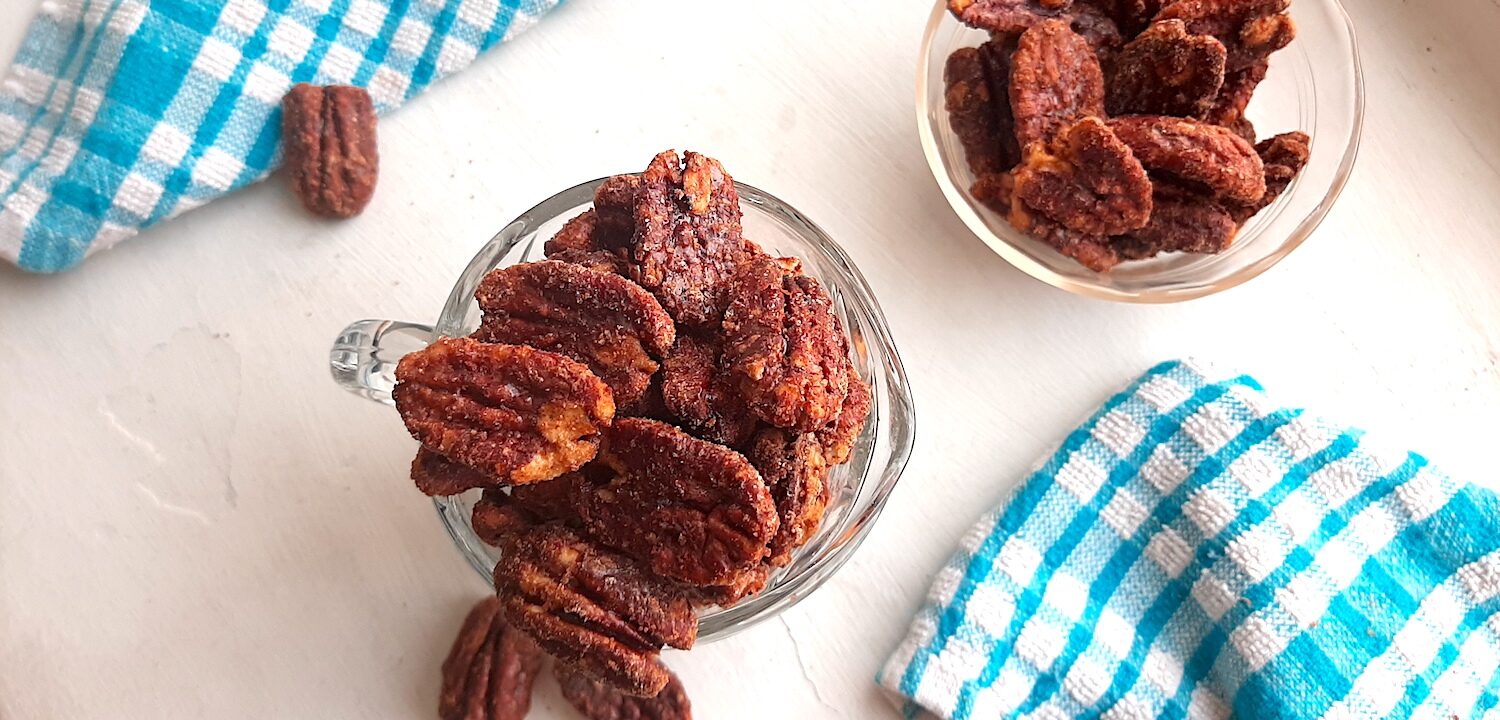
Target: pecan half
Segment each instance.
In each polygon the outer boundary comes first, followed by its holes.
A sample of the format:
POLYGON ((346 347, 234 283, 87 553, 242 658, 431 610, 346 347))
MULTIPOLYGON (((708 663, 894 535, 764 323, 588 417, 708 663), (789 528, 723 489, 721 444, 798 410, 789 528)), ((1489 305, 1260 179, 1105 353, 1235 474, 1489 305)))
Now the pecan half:
POLYGON ((1163 252, 1186 252, 1206 254, 1214 254, 1227 250, 1238 232, 1238 224, 1224 208, 1205 195, 1164 182, 1158 182, 1155 189, 1153 214, 1147 225, 1116 241, 1115 245, 1125 260, 1147 259, 1163 252))
POLYGON ((393 397, 408 430, 423 446, 448 458, 496 477, 503 484, 523 484, 547 480, 580 467, 597 455, 601 432, 613 419, 614 403, 608 387, 583 365, 560 355, 522 346, 489 344, 468 338, 442 339, 425 349, 405 356, 398 364, 393 397))
POLYGON ((1304 132, 1288 132, 1268 139, 1256 145, 1256 151, 1264 166, 1266 191, 1258 201, 1244 205, 1228 204, 1227 209, 1238 222, 1244 222, 1280 197, 1310 159, 1310 137, 1304 132))
POLYGON ((1111 115, 1137 113, 1201 118, 1213 106, 1225 78, 1225 47, 1211 35, 1190 35, 1181 21, 1169 20, 1155 23, 1124 47, 1107 78, 1106 108, 1111 115))
POLYGON ((681 682, 676 675, 662 667, 668 678, 666 686, 653 697, 645 698, 624 694, 614 688, 561 666, 553 668, 564 697, 586 720, 692 720, 691 706, 681 682))
POLYGON ((1015 144, 1013 128, 1002 129, 1000 125, 1001 115, 998 109, 1003 104, 1007 117, 1010 113, 1008 96, 995 97, 980 48, 963 48, 951 53, 944 67, 945 104, 951 126, 963 147, 964 154, 970 168, 976 175, 1005 171, 1015 163, 1014 159, 1008 158, 1004 140, 1009 136, 1011 145, 1015 144))
POLYGON ((729 284, 729 305, 722 323, 724 346, 720 364, 737 385, 741 396, 756 415, 772 425, 812 432, 836 417, 848 392, 850 368, 847 340, 827 293, 814 278, 790 272, 777 261, 762 260, 745 263, 729 284))
POLYGON ((1087 117, 1058 132, 1049 143, 1035 143, 1028 147, 1026 158, 1015 174, 1014 195, 1028 207, 1074 232, 1092 236, 1105 236, 1123 233, 1145 225, 1151 213, 1151 183, 1141 162, 1104 122, 1095 117, 1087 117))
POLYGON ((769 544, 768 564, 779 567, 790 562, 792 552, 810 540, 821 523, 829 498, 827 485, 828 464, 817 436, 811 433, 795 435, 780 429, 767 429, 758 433, 750 448, 748 456, 770 489, 779 517, 778 531, 769 544))
POLYGON ((678 342, 663 363, 661 388, 663 401, 672 419, 690 433, 700 438, 731 447, 739 447, 748 441, 756 426, 756 419, 748 410, 729 380, 718 369, 720 349, 711 341, 685 335, 678 338, 678 342))
POLYGON ((482 541, 494 546, 501 546, 505 537, 544 523, 555 522, 575 527, 581 523, 576 510, 577 496, 582 486, 581 475, 570 473, 549 481, 511 487, 508 492, 497 488, 487 489, 473 507, 471 519, 474 532, 482 541))
POLYGON ((620 276, 561 262, 543 261, 496 269, 485 276, 475 294, 484 316, 474 338, 487 342, 524 345, 564 355, 587 364, 611 388, 617 405, 628 408, 641 399, 658 367, 657 359, 667 354, 675 340, 675 325, 653 296, 641 287, 620 276))
POLYGON ((608 178, 595 190, 594 204, 598 217, 595 238, 598 247, 609 250, 627 248, 631 243, 635 228, 635 206, 642 187, 641 177, 626 173, 608 178))
POLYGON ((1074 0, 948 0, 947 5, 950 12, 958 19, 969 26, 988 31, 999 36, 1016 35, 1049 19, 1058 18, 1067 19, 1074 0))
POLYGON ((420 447, 411 465, 411 477, 420 491, 429 496, 447 496, 458 495, 471 489, 498 486, 503 484, 500 479, 451 460, 424 447, 420 447))
POLYGON ((634 234, 632 242, 632 278, 657 296, 668 313, 679 323, 694 328, 709 328, 721 318, 723 309, 723 285, 745 255, 738 194, 731 177, 716 160, 688 151, 683 160, 672 150, 657 155, 642 176, 634 210, 634 234))
POLYGON ((309 211, 326 217, 349 218, 360 213, 372 197, 378 175, 378 156, 375 111, 369 94, 362 88, 346 86, 318 86, 302 83, 294 86, 282 100, 282 122, 284 157, 294 192, 309 211))
POLYGON ((1232 71, 1248 67, 1264 60, 1272 53, 1290 43, 1295 37, 1295 24, 1286 12, 1291 0, 1174 0, 1164 5, 1154 20, 1182 20, 1190 33, 1209 34, 1219 39, 1227 49, 1226 69, 1232 71))
POLYGON ((652 697, 668 683, 668 676, 657 660, 662 645, 688 649, 695 643, 697 624, 688 600, 672 588, 645 573, 628 559, 602 548, 559 525, 543 525, 508 537, 495 570, 495 583, 507 621, 530 635, 544 650, 573 669, 630 694, 652 697))
POLYGON ((1269 68, 1269 61, 1264 60, 1238 70, 1226 73, 1224 82, 1213 105, 1203 117, 1206 121, 1228 128, 1249 142, 1255 142, 1256 136, 1255 128, 1245 115, 1246 110, 1258 85, 1264 80, 1269 68))
POLYGON ((1104 83, 1102 69, 1095 53, 1087 41, 1062 20, 1048 20, 1033 27, 1021 35, 1017 49, 1011 58, 1010 98, 1018 141, 1024 155, 1030 144, 1047 142, 1062 129, 1084 117, 1104 115, 1104 83))
POLYGON ((1116 118, 1109 121, 1109 127, 1147 169, 1207 187, 1215 197, 1238 203, 1254 203, 1264 195, 1266 188, 1263 164, 1252 145, 1229 129, 1208 123, 1180 118, 1141 115, 1116 118))
POLYGON ((584 473, 588 485, 578 505, 584 528, 593 537, 632 556, 662 577, 695 585, 722 584, 762 560, 777 529, 776 507, 763 481, 744 456, 719 445, 698 439, 670 425, 646 419, 626 418, 616 422, 599 457, 584 473))
POLYGON ((849 390, 836 419, 816 432, 822 446, 824 457, 829 465, 843 464, 848 461, 855 443, 862 433, 873 402, 871 387, 851 368, 849 378, 849 390))
POLYGON ((468 614, 442 666, 442 684, 439 703, 439 717, 443 720, 522 720, 530 709, 532 687, 544 661, 544 654, 529 638, 507 625, 500 616, 499 598, 490 596, 478 603, 468 614))

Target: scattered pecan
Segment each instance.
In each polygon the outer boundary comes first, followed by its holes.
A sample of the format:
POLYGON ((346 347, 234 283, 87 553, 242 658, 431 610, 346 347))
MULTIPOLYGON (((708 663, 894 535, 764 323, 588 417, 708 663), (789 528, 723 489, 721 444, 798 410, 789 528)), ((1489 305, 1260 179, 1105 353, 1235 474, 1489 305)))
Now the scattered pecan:
POLYGON ((761 431, 752 442, 748 456, 769 488, 779 516, 778 532, 769 543, 768 564, 779 567, 790 562, 792 552, 810 540, 821 523, 829 498, 827 485, 828 464, 817 436, 811 433, 798 435, 774 428, 761 431))
POLYGON ((992 95, 992 86, 979 48, 963 48, 951 54, 945 64, 944 77, 946 87, 945 103, 951 125, 962 146, 971 171, 978 175, 1003 171, 1014 165, 1014 159, 1007 158, 1003 140, 1009 136, 1014 143, 1014 133, 1004 131, 999 127, 1000 114, 996 107, 1004 103, 1008 111, 1008 97, 997 98, 992 95))
POLYGON ((614 688, 559 665, 553 669, 564 697, 587 720, 692 720, 691 706, 682 684, 675 674, 662 667, 668 678, 666 686, 653 697, 644 698, 622 693, 614 688))
POLYGON ((774 260, 745 263, 730 283, 730 302, 723 321, 724 350, 719 364, 737 385, 741 396, 756 415, 772 425, 812 432, 835 418, 848 391, 850 368, 846 337, 828 296, 816 279, 790 272, 774 260))
POLYGON ((577 506, 585 529, 593 537, 634 557, 659 576, 690 584, 713 585, 730 581, 737 573, 762 561, 777 530, 776 507, 765 484, 744 456, 722 446, 693 437, 672 426, 652 420, 629 418, 617 420, 598 458, 583 474, 587 483, 577 506))
POLYGON ((688 151, 682 161, 673 150, 657 155, 643 175, 634 211, 635 226, 632 244, 632 278, 657 296, 665 310, 680 324, 693 328, 710 328, 721 319, 723 308, 723 286, 745 255, 738 194, 731 177, 716 160, 688 151))
POLYGON ((1164 5, 1154 20, 1182 20, 1190 33, 1214 35, 1227 49, 1226 69, 1232 71, 1254 65, 1291 42, 1295 35, 1295 25, 1286 11, 1291 0, 1175 0, 1164 5))
POLYGON ((1145 170, 1127 145, 1100 118, 1088 117, 1060 130, 1051 142, 1034 144, 1028 147, 1026 158, 1015 174, 1014 195, 1028 207, 1072 231, 1087 235, 1111 235, 1124 233, 1145 225, 1151 213, 1151 184, 1145 170))
POLYGON ((1181 21, 1169 20, 1152 24, 1147 30, 1126 45, 1111 70, 1107 83, 1106 108, 1111 115, 1138 113, 1187 117, 1202 117, 1213 106, 1224 80, 1225 47, 1210 35, 1190 35, 1181 21))
POLYGON ((661 376, 662 399, 670 417, 690 433, 700 438, 731 447, 742 446, 754 431, 756 420, 750 413, 729 380, 718 369, 720 350, 712 341, 683 335, 664 361, 661 376))
POLYGON ((1101 66, 1089 43, 1062 20, 1049 20, 1036 25, 1021 35, 1017 48, 1011 59, 1010 97, 1018 141, 1024 154, 1030 144, 1047 142, 1062 129, 1087 116, 1102 116, 1104 112, 1104 87, 1101 66))
POLYGON ((1263 164, 1254 147, 1229 129, 1199 121, 1159 116, 1128 116, 1109 120, 1109 127, 1121 141, 1131 149, 1142 165, 1154 172, 1206 186, 1215 197, 1238 203, 1254 203, 1266 193, 1263 164))
POLYGON ((522 344, 567 356, 584 363, 611 387, 617 404, 627 408, 641 399, 658 367, 656 359, 665 355, 675 340, 675 325, 653 296, 626 278, 561 262, 544 261, 499 268, 486 275, 475 294, 484 316, 474 337, 485 342, 522 344))
POLYGON ((1223 85, 1212 107, 1202 117, 1208 122, 1228 128, 1249 142, 1255 142, 1256 136, 1254 126, 1244 115, 1255 90, 1264 79, 1269 67, 1268 61, 1263 59, 1259 62, 1238 70, 1226 73, 1223 85))
POLYGON ((308 211, 327 217, 348 218, 360 214, 372 197, 378 175, 378 155, 375 111, 369 94, 362 88, 346 86, 318 86, 302 83, 294 86, 282 100, 282 123, 284 155, 294 191, 308 211))
POLYGON ((522 346, 487 344, 468 338, 442 339, 425 349, 405 356, 398 364, 393 398, 409 431, 425 447, 448 458, 493 475, 506 485, 544 481, 578 468, 596 455, 602 430, 614 417, 614 403, 608 387, 583 365, 563 356, 522 346))
POLYGON ((1073 0, 947 0, 948 10, 964 24, 1002 36, 1020 34, 1028 29, 1050 18, 1068 18, 1073 0))
POLYGON ((843 464, 848 461, 855 443, 863 431, 873 400, 870 386, 851 368, 849 376, 849 389, 838 415, 832 422, 817 431, 817 436, 822 446, 824 457, 829 465, 843 464))
POLYGON ((439 703, 439 717, 443 720, 522 720, 530 709, 532 687, 544 661, 544 654, 528 637, 507 625, 501 617, 499 599, 492 595, 478 603, 468 614, 442 667, 442 684, 439 703))
POLYGON ((1256 146, 1257 153, 1262 160, 1265 171, 1266 192, 1257 202, 1245 205, 1230 204, 1227 208, 1238 222, 1244 222, 1264 208, 1275 202, 1307 163, 1310 155, 1310 137, 1303 132, 1289 132, 1267 139, 1256 146))
POLYGON ((497 486, 503 484, 500 479, 451 460, 424 447, 420 447, 411 465, 411 477, 420 491, 429 496, 448 496, 457 495, 472 489, 497 486))
POLYGON ((623 557, 602 548, 561 526, 548 524, 507 537, 495 570, 495 583, 507 621, 531 636, 545 651, 577 671, 628 693, 652 697, 668 683, 668 676, 657 660, 662 645, 687 649, 693 645, 698 627, 688 600, 623 557))
POLYGON ((1206 196, 1159 181, 1156 186, 1153 214, 1147 225, 1116 241, 1115 245, 1124 259, 1131 260, 1147 259, 1163 252, 1183 252, 1214 254, 1224 251, 1230 246, 1238 230, 1238 224, 1224 208, 1206 196))
POLYGON ((596 231, 596 242, 599 248, 612 250, 626 248, 630 245, 635 229, 635 207, 641 187, 641 178, 636 175, 627 174, 609 177, 596 189, 594 203, 598 217, 596 231))

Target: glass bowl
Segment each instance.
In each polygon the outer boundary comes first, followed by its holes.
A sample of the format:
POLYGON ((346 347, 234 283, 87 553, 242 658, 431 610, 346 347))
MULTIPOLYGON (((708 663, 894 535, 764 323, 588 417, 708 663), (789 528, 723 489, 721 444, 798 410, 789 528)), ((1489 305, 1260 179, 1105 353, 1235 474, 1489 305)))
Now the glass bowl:
POLYGON ((959 48, 977 46, 988 38, 985 32, 964 26, 947 11, 945 0, 938 0, 930 16, 919 57, 916 91, 919 136, 934 177, 955 212, 970 229, 996 253, 1027 274, 1056 287, 1085 296, 1125 302, 1164 303, 1188 300, 1234 287, 1264 272, 1298 247, 1322 221, 1348 180, 1359 146, 1364 110, 1363 79, 1353 25, 1337 0, 1294 0, 1290 6, 1299 34, 1290 45, 1272 56, 1269 73, 1255 94, 1247 113, 1262 138, 1293 130, 1307 131, 1311 138, 1311 160, 1280 199, 1247 222, 1228 251, 1215 255, 1171 253, 1149 260, 1124 263, 1107 274, 1095 273, 1018 230, 975 199, 968 190, 976 179, 967 166, 960 143, 952 131, 944 104, 943 68, 948 55, 959 48))
MULTIPOLYGON (((772 254, 800 256, 806 272, 823 282, 849 334, 854 367, 871 383, 874 401, 868 422, 847 463, 833 469, 829 479, 831 498, 824 521, 817 534, 796 553, 791 563, 773 574, 765 591, 731 608, 709 608, 699 612, 699 642, 718 640, 776 615, 812 593, 844 564, 867 535, 904 470, 913 445, 914 417, 909 384, 882 313, 867 284, 844 251, 801 213, 768 193, 739 182, 746 235, 772 254)), ((567 220, 590 206, 599 179, 565 190, 522 214, 490 240, 461 273, 435 325, 385 320, 366 320, 353 323, 338 336, 329 356, 334 381, 356 394, 391 406, 395 365, 404 354, 422 348, 438 337, 467 335, 479 325, 480 311, 472 295, 483 276, 492 269, 542 259, 542 245, 567 220)), ((462 495, 433 499, 440 521, 465 559, 489 583, 499 551, 481 542, 471 528, 471 510, 480 493, 476 490, 462 495)))

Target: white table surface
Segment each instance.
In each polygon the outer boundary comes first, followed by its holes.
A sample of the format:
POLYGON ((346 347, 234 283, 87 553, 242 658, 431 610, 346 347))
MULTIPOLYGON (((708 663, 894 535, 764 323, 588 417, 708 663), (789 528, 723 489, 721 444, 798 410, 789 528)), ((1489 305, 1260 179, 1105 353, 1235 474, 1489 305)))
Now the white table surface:
MULTIPOLYGON (((1351 0, 1368 70, 1369 111, 1362 157, 1342 200, 1310 242, 1263 278, 1219 296, 1169 308, 1106 304, 1055 291, 1015 271, 966 231, 941 198, 917 143, 911 86, 927 2, 705 2, 573 0, 523 37, 491 53, 383 122, 380 192, 361 219, 334 225, 299 210, 278 177, 158 227, 60 277, 33 277, 0 267, 0 719, 101 718, 434 717, 439 664, 464 609, 485 591, 404 477, 413 445, 393 412, 340 391, 327 376, 327 346, 347 321, 369 316, 431 321, 458 271, 497 227, 551 192, 582 179, 641 167, 657 149, 685 146, 715 154, 740 178, 790 199, 846 245, 882 301, 911 376, 919 411, 916 449, 905 477, 867 543, 826 587, 791 611, 740 636, 671 657, 703 718, 896 717, 871 680, 964 528, 1094 405, 1152 362, 1186 354, 1253 372, 1281 397, 1401 438, 1462 477, 1491 484, 1500 397, 1500 57, 1493 49, 1500 8, 1485 0, 1430 2, 1351 0)), ((10 57, 34 2, 0 2, 0 57, 10 57)), ((570 717, 551 682, 544 681, 533 717, 570 717)))

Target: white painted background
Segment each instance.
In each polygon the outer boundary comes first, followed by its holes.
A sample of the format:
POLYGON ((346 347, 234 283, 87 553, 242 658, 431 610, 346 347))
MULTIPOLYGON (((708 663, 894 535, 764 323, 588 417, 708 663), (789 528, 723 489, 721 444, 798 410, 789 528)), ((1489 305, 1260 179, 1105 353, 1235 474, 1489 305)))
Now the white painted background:
MULTIPOLYGON (((903 482, 868 542, 824 589, 784 616, 730 640, 671 657, 703 718, 895 717, 870 681, 962 530, 1095 404, 1152 362, 1186 354, 1253 372, 1283 398, 1406 440, 1460 476, 1492 484, 1500 398, 1500 55, 1494 51, 1500 8, 1486 0, 1350 0, 1366 59, 1370 103, 1363 153, 1349 188, 1318 234, 1280 266, 1245 287, 1178 307, 1129 307, 1076 298, 1030 280, 993 255, 950 213, 928 171, 916 138, 911 85, 927 2, 702 2, 573 0, 532 31, 431 90, 382 124, 383 179, 374 202, 361 219, 333 225, 306 216, 277 178, 160 226, 60 277, 31 277, 0 266, 0 719, 434 717, 439 664, 464 609, 484 591, 404 476, 413 446, 393 412, 339 391, 327 377, 326 347, 346 321, 368 316, 433 320, 455 274, 493 230, 538 200, 579 180, 639 168, 662 147, 692 147, 720 157, 735 175, 792 201, 844 243, 882 300, 912 378, 919 414, 916 452, 903 482)), ((0 58, 12 55, 34 1, 0 2, 0 58)), ((569 717, 549 680, 537 700, 536 717, 569 717)))

